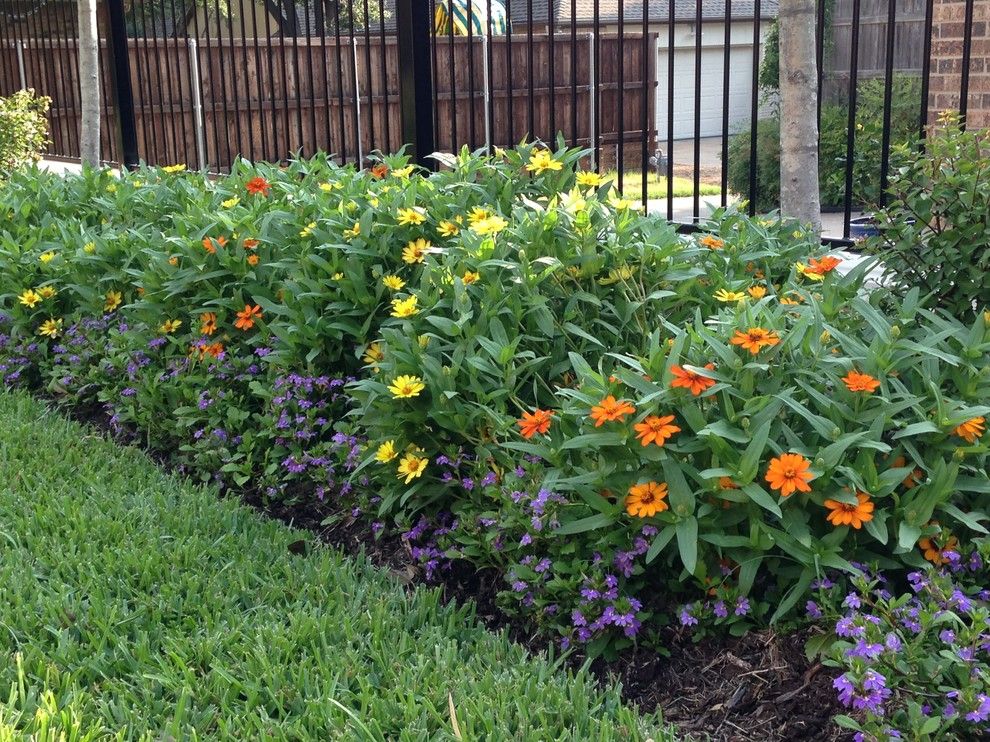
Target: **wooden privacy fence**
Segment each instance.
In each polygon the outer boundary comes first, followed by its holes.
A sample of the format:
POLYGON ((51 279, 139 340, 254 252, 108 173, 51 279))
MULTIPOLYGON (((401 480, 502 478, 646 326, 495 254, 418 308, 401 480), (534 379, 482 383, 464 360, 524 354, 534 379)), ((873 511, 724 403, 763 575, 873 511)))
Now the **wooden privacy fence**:
MULTIPOLYGON (((397 41, 395 36, 356 36, 271 39, 190 38, 129 39, 128 48, 140 157, 152 164, 182 163, 224 171, 238 155, 257 160, 282 160, 298 152, 307 155, 323 149, 344 161, 357 161, 374 150, 395 151, 402 145, 397 41)), ((641 150, 645 106, 648 148, 655 149, 656 34, 619 37, 581 33, 573 41, 570 35, 524 37, 435 38, 434 89, 438 147, 510 145, 528 136, 549 140, 561 129, 572 144, 601 144, 603 164, 614 164, 618 144, 641 150)), ((52 99, 50 154, 79 156, 79 78, 74 39, 0 39, 0 95, 27 86, 52 99)), ((111 54, 102 40, 103 157, 120 161, 114 137, 111 54)))

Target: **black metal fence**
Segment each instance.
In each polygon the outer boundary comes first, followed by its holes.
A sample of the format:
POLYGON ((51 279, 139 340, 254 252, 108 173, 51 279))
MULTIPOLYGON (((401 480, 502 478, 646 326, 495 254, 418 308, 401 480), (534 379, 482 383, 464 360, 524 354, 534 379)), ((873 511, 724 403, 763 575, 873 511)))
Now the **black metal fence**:
MULTIPOLYGON (((752 213, 773 208, 776 197, 776 0, 224 0, 106 0, 100 7, 105 160, 124 164, 181 162, 221 172, 238 156, 275 161, 323 150, 346 162, 364 162, 370 152, 411 144, 421 161, 432 151, 510 145, 524 138, 588 147, 588 167, 616 172, 617 188, 652 211, 688 225, 709 208, 744 196, 752 213)), ((835 214, 832 235, 848 237, 855 211, 883 200, 895 145, 922 132, 932 116, 933 82, 954 88, 957 107, 965 116, 972 100, 986 111, 990 92, 970 91, 971 70, 990 70, 987 0, 817 0, 817 40, 824 202, 835 214), (958 45, 943 44, 944 31, 958 35, 958 45)), ((50 156, 78 157, 79 87, 75 0, 0 0, 0 96, 28 86, 52 98, 50 156)))

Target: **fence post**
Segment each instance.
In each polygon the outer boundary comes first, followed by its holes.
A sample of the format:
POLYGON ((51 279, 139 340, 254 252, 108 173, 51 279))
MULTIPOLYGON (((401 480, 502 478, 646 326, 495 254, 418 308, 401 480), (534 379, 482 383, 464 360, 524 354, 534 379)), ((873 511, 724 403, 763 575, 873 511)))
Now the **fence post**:
POLYGON ((204 117, 203 113, 200 75, 198 57, 197 42, 195 38, 189 37, 187 41, 189 57, 189 73, 190 77, 197 158, 199 169, 204 170, 208 168, 205 140, 204 117))
POLYGON ((396 8, 401 117, 403 142, 411 146, 411 152, 417 163, 432 170, 432 161, 427 159, 436 149, 430 46, 430 21, 428 0, 397 0, 396 8))
POLYGON ((486 145, 486 151, 491 152, 491 124, 490 120, 491 106, 490 74, 488 52, 489 39, 487 33, 482 36, 483 70, 484 98, 485 143, 486 145))
POLYGON ((358 63, 357 37, 353 35, 351 39, 352 53, 352 65, 355 95, 356 117, 356 121, 357 125, 355 134, 357 147, 358 157, 357 163, 359 167, 363 165, 363 152, 361 118, 361 97, 360 82, 357 69, 358 63))
POLYGON ((20 79, 21 89, 27 89, 27 84, 23 52, 24 46, 23 41, 18 41, 16 46, 17 54, 17 59, 20 79))
POLYGON ((597 149, 598 133, 595 126, 596 118, 596 71, 597 62, 595 56, 595 36, 593 32, 589 32, 588 36, 589 48, 589 146, 592 150, 590 156, 590 169, 594 170, 597 166, 595 155, 597 149))
POLYGON ((112 61, 111 74, 117 118, 117 134, 122 155, 122 165, 129 169, 135 169, 139 164, 133 93, 130 74, 128 41, 123 4, 122 0, 107 0, 110 30, 109 44, 112 61))

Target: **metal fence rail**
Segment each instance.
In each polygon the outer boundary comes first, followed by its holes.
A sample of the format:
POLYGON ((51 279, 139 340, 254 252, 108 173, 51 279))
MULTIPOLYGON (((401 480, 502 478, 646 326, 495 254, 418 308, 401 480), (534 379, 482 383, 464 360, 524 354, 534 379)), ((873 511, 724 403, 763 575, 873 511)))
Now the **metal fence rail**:
MULTIPOLYGON (((704 215, 707 201, 724 206, 734 198, 733 188, 756 194, 767 178, 765 128, 774 118, 775 96, 767 78, 774 49, 775 0, 503 0, 280 0, 131 0, 107 0, 100 8, 104 159, 121 163, 186 164, 222 172, 238 157, 276 161, 326 150, 342 162, 363 163, 373 150, 394 151, 408 141, 422 159, 432 151, 510 145, 527 138, 589 148, 588 167, 617 173, 617 187, 652 210, 689 225, 704 215), (451 16, 469 19, 465 24, 435 22, 451 16), (719 195, 700 195, 707 185, 719 195), (685 186, 690 198, 675 198, 685 186)), ((990 0, 818 0, 819 111, 844 111, 841 231, 844 238, 859 204, 856 162, 868 155, 883 197, 905 102, 894 98, 897 80, 913 77, 920 92, 911 131, 923 131, 930 118, 933 74, 944 90, 947 70, 958 77, 957 107, 965 117, 970 105, 971 69, 990 68, 985 46, 974 45, 974 29, 987 25, 981 8, 990 0), (961 41, 956 59, 946 62, 943 45, 932 46, 941 5, 960 4, 961 41), (880 143, 859 141, 857 124, 877 92, 862 86, 871 79, 880 84, 880 143)), ((0 96, 28 86, 52 98, 50 155, 73 158, 79 155, 79 88, 74 0, 0 0, 0 96)))

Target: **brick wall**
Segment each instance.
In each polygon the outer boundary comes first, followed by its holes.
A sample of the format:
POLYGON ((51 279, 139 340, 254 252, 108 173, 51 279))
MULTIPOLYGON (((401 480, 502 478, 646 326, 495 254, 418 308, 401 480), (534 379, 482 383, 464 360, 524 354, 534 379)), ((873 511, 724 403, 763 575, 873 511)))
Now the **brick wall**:
MULTIPOLYGON (((931 61, 931 76, 929 102, 930 119, 934 120, 940 111, 960 109, 961 70, 965 17, 965 0, 935 0, 933 19, 931 61)), ((974 0, 971 57, 968 102, 968 122, 971 128, 990 127, 990 0, 974 0)))

